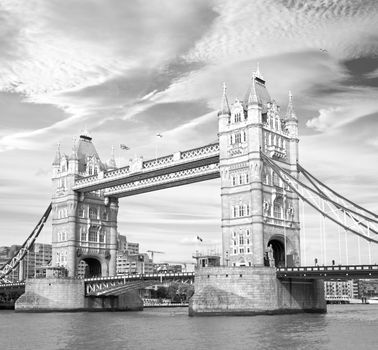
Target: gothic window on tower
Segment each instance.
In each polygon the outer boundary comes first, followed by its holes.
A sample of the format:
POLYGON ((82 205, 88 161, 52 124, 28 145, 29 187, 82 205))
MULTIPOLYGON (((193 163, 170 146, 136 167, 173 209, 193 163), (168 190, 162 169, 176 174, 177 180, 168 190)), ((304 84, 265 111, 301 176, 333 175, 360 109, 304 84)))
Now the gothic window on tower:
POLYGON ((241 133, 236 133, 235 136, 235 143, 241 143, 241 133))
POLYGON ((274 202, 273 211, 275 219, 276 218, 282 219, 282 200, 281 198, 277 198, 274 202))
POLYGON ((93 242, 97 242, 97 236, 98 228, 94 226, 91 226, 89 230, 88 237, 88 241, 93 242))
POLYGON ((235 123, 240 122, 241 122, 241 113, 239 112, 235 114, 235 119, 234 117, 235 123))
POLYGON ((99 241, 100 243, 104 243, 105 241, 105 233, 103 229, 101 229, 99 236, 99 241))
POLYGON ((83 227, 81 227, 80 231, 80 235, 81 241, 87 241, 87 236, 86 229, 83 225, 83 227))
POLYGON ((88 175, 92 175, 93 173, 93 169, 92 165, 89 165, 88 168, 88 175))
POLYGON ((244 245, 244 237, 241 233, 241 235, 239 235, 239 245, 244 245))
POLYGON ((235 186, 236 184, 236 176, 232 176, 232 185, 235 186))
POLYGON ((245 181, 248 185, 249 181, 249 176, 247 172, 245 175, 245 181))
POLYGON ((85 216, 85 214, 83 206, 79 206, 78 211, 78 215, 80 218, 84 218, 85 216))
POLYGON ((245 215, 244 207, 245 206, 241 205, 239 207, 239 216, 242 217, 245 215))
POLYGON ((238 209, 237 206, 233 206, 232 209, 232 217, 236 218, 238 213, 238 209))
POLYGON ((97 219, 97 209, 92 207, 90 208, 89 209, 89 217, 92 219, 97 219))

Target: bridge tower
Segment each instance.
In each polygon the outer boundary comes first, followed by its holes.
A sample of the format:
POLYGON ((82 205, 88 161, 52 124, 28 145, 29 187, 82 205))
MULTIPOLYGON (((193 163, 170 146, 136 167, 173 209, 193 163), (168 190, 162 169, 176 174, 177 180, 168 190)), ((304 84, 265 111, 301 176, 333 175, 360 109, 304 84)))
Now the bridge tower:
POLYGON ((107 166, 100 159, 90 136, 86 131, 80 135, 78 143, 74 142, 70 156, 61 153, 59 145, 53 163, 53 172, 52 181, 53 185, 52 206, 52 266, 61 266, 67 269, 69 278, 77 276, 80 268, 85 269, 86 276, 113 276, 116 272, 117 228, 118 199, 104 197, 103 191, 80 194, 72 189, 76 179, 86 176, 100 177, 104 170, 115 168, 114 154, 107 166), (83 260, 86 264, 81 263, 83 260))
POLYGON ((300 264, 299 213, 299 202, 297 196, 286 188, 277 176, 264 167, 260 154, 260 150, 277 162, 297 177, 298 141, 298 122, 294 112, 292 97, 290 93, 287 113, 283 118, 279 114, 279 106, 271 98, 259 69, 253 74, 249 87, 243 100, 236 99, 230 109, 224 85, 221 107, 218 114, 219 120, 220 165, 221 183, 223 260, 226 266, 266 266, 273 265, 273 259, 269 262, 268 251, 272 250, 275 266, 291 266, 300 264))

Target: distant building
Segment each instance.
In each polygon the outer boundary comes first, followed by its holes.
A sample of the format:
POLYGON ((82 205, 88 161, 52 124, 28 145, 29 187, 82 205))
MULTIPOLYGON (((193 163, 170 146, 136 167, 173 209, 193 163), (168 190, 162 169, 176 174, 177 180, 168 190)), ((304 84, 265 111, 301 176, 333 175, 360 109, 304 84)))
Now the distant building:
POLYGON ((347 302, 353 298, 358 298, 358 282, 355 280, 350 280, 346 281, 325 281, 324 285, 325 297, 327 301, 334 302, 342 301, 347 302))
POLYGON ((124 274, 134 274, 149 273, 153 273, 153 266, 152 261, 146 253, 134 254, 130 254, 128 252, 124 253, 118 253, 117 258, 117 275, 124 274))
MULTIPOLYGON (((9 279, 15 281, 19 280, 23 280, 26 278, 40 277, 46 275, 42 267, 47 265, 51 262, 52 256, 52 244, 34 243, 33 247, 29 251, 26 255, 23 260, 17 268, 10 274, 9 279)), ((9 247, 0 247, 0 267, 7 263, 10 259, 14 257, 21 247, 22 246, 17 245, 13 245, 9 247)))
POLYGON ((173 265, 166 263, 157 263, 159 264, 154 264, 153 267, 154 273, 179 273, 183 272, 183 266, 180 264, 173 264, 173 265))
POLYGON ((118 253, 124 253, 128 252, 130 254, 139 254, 139 243, 128 242, 127 239, 128 238, 124 235, 118 234, 118 253))

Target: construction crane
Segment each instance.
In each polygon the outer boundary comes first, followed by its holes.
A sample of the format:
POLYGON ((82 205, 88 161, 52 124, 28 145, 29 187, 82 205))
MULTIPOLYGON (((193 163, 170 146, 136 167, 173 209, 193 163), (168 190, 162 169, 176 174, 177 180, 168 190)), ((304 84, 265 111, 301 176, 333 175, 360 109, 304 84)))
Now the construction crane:
POLYGON ((163 254, 164 254, 164 252, 153 250, 147 250, 147 252, 151 253, 151 259, 153 263, 154 253, 163 254))

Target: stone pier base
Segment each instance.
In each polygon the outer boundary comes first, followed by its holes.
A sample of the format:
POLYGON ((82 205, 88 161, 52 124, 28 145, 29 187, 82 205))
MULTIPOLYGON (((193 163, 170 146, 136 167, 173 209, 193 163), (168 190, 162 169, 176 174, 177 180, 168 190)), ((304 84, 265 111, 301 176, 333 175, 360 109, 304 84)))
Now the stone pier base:
POLYGON ((326 313, 326 304, 324 296, 324 280, 297 280, 293 279, 283 280, 276 279, 276 268, 264 267, 208 267, 197 270, 195 276, 195 292, 189 304, 189 316, 231 315, 281 314, 307 312, 326 313))
POLYGON ((143 302, 135 290, 118 296, 96 297, 85 297, 85 290, 84 281, 80 280, 65 278, 48 278, 44 279, 28 279, 25 286, 25 293, 19 297, 15 304, 15 312, 42 312, 65 311, 136 311, 143 310, 143 302))

